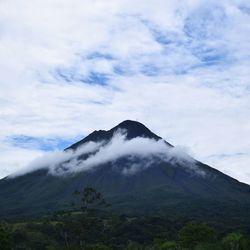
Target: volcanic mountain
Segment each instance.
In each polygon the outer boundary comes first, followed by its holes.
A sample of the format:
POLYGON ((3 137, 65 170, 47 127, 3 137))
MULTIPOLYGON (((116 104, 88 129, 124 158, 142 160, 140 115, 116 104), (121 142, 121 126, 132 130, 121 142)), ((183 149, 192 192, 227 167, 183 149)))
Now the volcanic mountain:
POLYGON ((95 131, 80 141, 65 149, 62 153, 44 161, 25 173, 7 177, 0 181, 0 217, 38 215, 70 208, 74 192, 79 191, 86 187, 92 187, 101 192, 111 205, 108 210, 118 214, 137 215, 146 215, 159 214, 173 217, 184 216, 195 218, 207 218, 214 221, 226 218, 231 222, 244 223, 249 223, 250 217, 250 186, 239 182, 215 169, 196 160, 176 148, 152 132, 142 124, 138 122, 128 120, 107 131, 103 130, 95 131))

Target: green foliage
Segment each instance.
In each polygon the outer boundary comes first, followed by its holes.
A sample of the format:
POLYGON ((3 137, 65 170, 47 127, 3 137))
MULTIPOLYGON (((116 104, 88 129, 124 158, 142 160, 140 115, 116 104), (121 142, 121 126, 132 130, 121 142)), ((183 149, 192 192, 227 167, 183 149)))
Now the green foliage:
POLYGON ((172 241, 166 241, 162 243, 159 248, 161 250, 177 250, 178 248, 177 243, 172 241))
POLYGON ((250 248, 250 243, 248 239, 242 234, 240 233, 234 232, 225 236, 222 241, 223 243, 224 249, 229 250, 249 250, 250 248))
POLYGON ((118 250, 122 249, 131 250, 250 250, 249 238, 240 233, 230 233, 220 240, 216 240, 212 229, 204 224, 186 224, 179 232, 175 231, 176 222, 172 221, 172 228, 167 224, 170 222, 161 217, 162 225, 157 218, 124 217, 92 215, 88 216, 73 213, 71 214, 59 214, 56 220, 40 218, 35 220, 20 223, 16 222, 5 224, 0 229, 1 241, 0 250, 34 250, 79 250, 83 249, 90 250, 118 250), (178 235, 179 240, 176 240, 178 235))
POLYGON ((217 243, 198 243, 194 249, 195 250, 223 250, 222 246, 220 242, 215 242, 217 243))
POLYGON ((98 207, 105 204, 103 197, 95 189, 88 188, 76 194, 78 201, 78 210, 62 212, 49 216, 32 219, 27 218, 20 221, 14 221, 7 223, 0 223, 0 250, 80 250, 84 249, 89 250, 172 250, 250 250, 250 239, 244 234, 235 232, 225 235, 223 231, 226 229, 222 226, 221 231, 217 227, 216 231, 216 235, 221 237, 215 237, 215 233, 213 229, 205 224, 191 223, 187 223, 188 218, 179 218, 176 220, 170 220, 169 218, 156 216, 133 217, 113 215, 98 212, 98 207))
POLYGON ((10 233, 7 225, 5 224, 0 224, 0 249, 3 250, 11 250, 12 248, 11 234, 10 233))
POLYGON ((182 246, 185 247, 193 249, 198 243, 208 243, 213 241, 215 237, 214 236, 214 231, 208 226, 204 224, 197 224, 192 223, 188 224, 181 229, 178 236, 179 236, 179 239, 182 246))

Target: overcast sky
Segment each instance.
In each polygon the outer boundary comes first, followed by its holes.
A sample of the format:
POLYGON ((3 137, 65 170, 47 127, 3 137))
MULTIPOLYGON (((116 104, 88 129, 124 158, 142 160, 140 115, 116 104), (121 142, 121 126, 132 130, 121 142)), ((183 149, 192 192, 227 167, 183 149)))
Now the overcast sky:
POLYGON ((0 177, 3 177, 23 167, 45 152, 63 149, 96 129, 109 129, 125 119, 138 120, 172 144, 184 146, 192 156, 244 182, 250 183, 250 5, 249 1, 231 0, 210 1, 188 0, 70 0, 36 0, 32 1, 16 0, 1 0, 0 5, 0 177))

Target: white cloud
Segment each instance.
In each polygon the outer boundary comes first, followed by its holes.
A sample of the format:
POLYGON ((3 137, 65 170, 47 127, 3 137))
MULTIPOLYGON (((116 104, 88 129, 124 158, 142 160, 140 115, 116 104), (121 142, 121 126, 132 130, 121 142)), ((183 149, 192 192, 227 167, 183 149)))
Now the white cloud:
POLYGON ((9 145, 2 145, 0 146, 1 156, 1 176, 3 177, 9 175, 9 174, 24 168, 24 166, 31 163, 34 158, 41 157, 44 153, 43 151, 34 149, 24 149, 22 148, 9 145))
POLYGON ((249 85, 250 18, 248 1, 204 1, 200 0, 174 1, 153 0, 148 1, 114 0, 106 1, 74 0, 69 2, 65 0, 37 1, 30 3, 17 0, 0 2, 0 143, 4 149, 0 158, 0 177, 9 174, 27 164, 42 152, 38 148, 23 149, 9 143, 5 139, 15 135, 24 135, 42 138, 71 138, 81 135, 86 135, 94 129, 108 129, 125 119, 138 119, 158 134, 172 143, 189 147, 197 158, 209 164, 215 164, 216 168, 227 171, 229 167, 231 175, 249 183, 250 150, 249 85), (108 77, 108 85, 104 86, 86 83, 91 72, 103 74, 108 77), (237 154, 245 154, 244 161, 238 162, 237 154), (66 80, 58 74, 58 70, 66 74, 66 80), (211 155, 223 155, 229 155, 225 157, 211 158, 211 155))
MULTIPOLYGON (((65 163, 66 165, 68 160, 70 165, 71 161, 71 160, 77 163, 77 157, 81 155, 83 155, 94 152, 100 148, 102 144, 102 142, 98 143, 90 142, 81 147, 76 151, 69 150, 65 151, 60 151, 47 153, 37 158, 31 162, 24 168, 22 168, 10 175, 11 178, 41 169, 45 169, 49 168, 51 170, 51 174, 56 174, 56 168, 62 163, 67 162, 65 163)), ((73 170, 72 168, 72 172, 74 172, 73 170)))
POLYGON ((30 163, 27 167, 16 172, 9 177, 16 177, 40 169, 48 169, 50 174, 55 175, 62 175, 73 174, 79 172, 92 170, 96 167, 108 163, 115 163, 115 161, 124 157, 131 160, 131 166, 124 166, 120 171, 124 174, 133 174, 136 172, 141 171, 151 166, 153 161, 160 160, 172 163, 178 163, 186 168, 199 172, 192 158, 182 150, 179 148, 174 148, 169 146, 162 140, 157 141, 149 138, 137 137, 130 140, 126 140, 126 131, 117 131, 110 141, 89 142, 76 149, 75 151, 71 150, 48 153, 30 163), (146 164, 142 163, 135 163, 137 158, 146 159, 146 164))

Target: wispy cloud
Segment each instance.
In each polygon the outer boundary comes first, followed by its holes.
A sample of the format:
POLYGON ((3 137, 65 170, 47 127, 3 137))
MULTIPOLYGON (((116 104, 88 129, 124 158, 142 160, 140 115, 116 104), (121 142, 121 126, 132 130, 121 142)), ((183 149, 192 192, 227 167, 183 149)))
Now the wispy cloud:
POLYGON ((9 177, 11 178, 40 169, 48 169, 49 173, 53 175, 62 176, 69 174, 74 174, 79 172, 92 170, 99 166, 109 163, 115 165, 112 167, 116 168, 116 161, 124 157, 129 160, 129 164, 123 164, 117 167, 117 171, 124 175, 132 174, 150 167, 154 166, 153 162, 162 161, 170 163, 178 163, 178 165, 193 171, 197 171, 198 174, 200 170, 196 167, 194 159, 193 159, 181 149, 168 146, 163 140, 157 140, 141 137, 137 137, 130 140, 126 140, 126 131, 117 131, 111 139, 110 141, 89 142, 84 144, 75 150, 70 150, 48 153, 32 162, 25 168, 18 171, 9 177), (140 159, 139 163, 136 159, 140 159))
POLYGON ((29 136, 21 135, 13 135, 13 136, 6 138, 6 139, 5 143, 9 143, 8 144, 13 146, 18 147, 25 149, 35 149, 45 151, 52 151, 56 148, 62 150, 63 150, 69 145, 74 143, 82 138, 77 137, 73 138, 66 139, 58 138, 38 138, 29 136))

